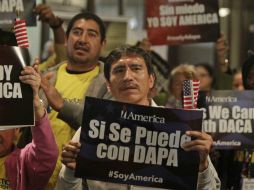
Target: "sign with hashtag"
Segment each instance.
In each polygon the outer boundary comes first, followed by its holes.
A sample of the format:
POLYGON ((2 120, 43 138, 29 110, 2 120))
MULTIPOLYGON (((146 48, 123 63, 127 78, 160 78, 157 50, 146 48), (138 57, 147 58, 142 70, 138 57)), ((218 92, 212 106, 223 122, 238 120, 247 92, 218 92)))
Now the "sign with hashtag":
POLYGON ((145 1, 146 15, 146 27, 148 35, 149 41, 154 45, 175 45, 191 43, 204 42, 214 42, 218 39, 220 32, 219 25, 218 4, 218 0, 191 0, 187 1, 165 0, 159 0, 155 1, 147 0, 145 1))
POLYGON ((85 102, 83 122, 81 132, 80 140, 82 147, 79 154, 75 173, 76 177, 119 183, 152 187, 157 187, 169 189, 179 189, 183 190, 188 189, 196 189, 199 166, 199 154, 193 151, 188 153, 181 148, 183 144, 192 140, 185 132, 188 130, 201 130, 202 120, 202 111, 190 110, 173 109, 143 106, 98 99, 87 97, 85 102))
POLYGON ((254 107, 254 98, 252 90, 237 91, 225 90, 215 90, 210 92, 201 92, 199 97, 199 107, 202 107, 204 115, 203 126, 204 131, 211 134, 213 138, 213 144, 215 149, 246 149, 244 148, 253 149, 254 147, 254 107))
POLYGON ((243 178, 242 182, 242 186, 241 190, 253 190, 254 188, 254 178, 243 178))

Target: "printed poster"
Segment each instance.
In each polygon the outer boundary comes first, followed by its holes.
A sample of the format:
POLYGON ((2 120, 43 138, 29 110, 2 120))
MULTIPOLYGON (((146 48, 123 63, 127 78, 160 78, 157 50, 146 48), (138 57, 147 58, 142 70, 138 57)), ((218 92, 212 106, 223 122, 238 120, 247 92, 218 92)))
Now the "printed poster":
POLYGON ((200 97, 203 101, 202 105, 204 113, 203 130, 212 135, 214 143, 214 148, 219 149, 233 149, 254 148, 254 100, 253 91, 249 90, 243 91, 218 90, 209 92, 200 97))
POLYGON ((77 161, 75 176, 89 179, 126 184, 150 187, 156 187, 170 189, 179 189, 183 190, 188 189, 196 189, 199 166, 199 155, 197 151, 185 152, 181 147, 182 144, 192 140, 185 133, 186 130, 201 130, 202 122, 202 111, 163 108, 143 106, 117 102, 87 97, 85 103, 83 121, 80 140, 82 146, 77 161))
POLYGON ((22 68, 25 64, 29 64, 26 54, 28 49, 11 46, 0 46, 0 129, 8 129, 16 127, 34 126, 33 96, 33 92, 31 86, 23 83, 19 79, 22 68))
POLYGON ((219 24, 218 5, 218 0, 158 0, 154 1, 150 0, 145 0, 146 14, 146 25, 149 41, 154 45, 174 45, 191 43, 202 42, 215 42, 218 38, 220 34, 219 24))
POLYGON ((36 4, 36 0, 0 0, 0 28, 11 28, 13 25, 14 21, 17 17, 17 14, 21 19, 25 19, 26 21, 26 25, 29 26, 36 26, 36 16, 33 12, 34 7, 35 9, 36 4))
POLYGON ((242 186, 241 190, 253 190, 254 188, 254 178, 244 177, 242 180, 242 186))

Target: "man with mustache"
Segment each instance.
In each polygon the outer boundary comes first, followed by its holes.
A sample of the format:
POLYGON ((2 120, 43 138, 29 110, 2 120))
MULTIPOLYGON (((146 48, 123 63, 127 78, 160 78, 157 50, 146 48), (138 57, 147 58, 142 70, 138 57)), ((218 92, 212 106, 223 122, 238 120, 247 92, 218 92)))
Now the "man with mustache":
MULTIPOLYGON (((149 94, 155 83, 155 74, 152 67, 150 54, 139 48, 127 46, 123 46, 112 51, 107 58, 104 69, 104 75, 106 79, 108 88, 117 101, 141 105, 148 106, 156 106, 155 102, 150 98, 149 94)), ((129 186, 122 184, 117 184, 102 182, 91 180, 83 181, 80 179, 74 177, 74 170, 76 166, 75 158, 76 158, 81 146, 79 142, 80 134, 80 128, 76 133, 71 141, 64 148, 62 155, 63 158, 62 162, 66 165, 61 170, 55 190, 79 190, 83 189, 100 190, 125 190, 130 189, 135 190, 156 189, 153 188, 129 186)), ((197 139, 183 144, 183 148, 187 151, 198 151, 200 156, 200 161, 197 188, 199 190, 220 190, 220 181, 208 155, 211 149, 212 143, 212 137, 204 132, 192 131, 186 131, 187 135, 197 139)))
MULTIPOLYGON (((66 30, 66 41, 67 61, 61 63, 50 70, 54 72, 47 73, 43 78, 41 86, 46 96, 45 102, 47 101, 50 107, 49 117, 59 150, 62 150, 63 145, 71 139, 76 130, 80 125, 82 114, 82 107, 85 96, 89 96, 101 98, 106 98, 108 95, 107 89, 103 75, 103 63, 98 60, 101 51, 106 44, 105 33, 105 27, 102 20, 97 15, 87 12, 77 14, 71 19, 66 30)), ((60 155, 54 174, 52 176, 48 189, 53 189, 55 183, 61 167, 60 155)))

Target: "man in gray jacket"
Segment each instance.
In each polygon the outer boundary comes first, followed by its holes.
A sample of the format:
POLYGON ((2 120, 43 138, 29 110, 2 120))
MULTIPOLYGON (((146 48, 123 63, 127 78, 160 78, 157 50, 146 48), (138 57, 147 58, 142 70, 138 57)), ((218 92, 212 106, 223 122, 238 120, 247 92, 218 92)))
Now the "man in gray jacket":
MULTIPOLYGON (((149 96, 149 94, 155 83, 155 75, 152 69, 150 55, 140 48, 125 46, 111 52, 107 58, 104 70, 104 75, 107 81, 107 85, 115 99, 120 102, 133 103, 146 106, 157 106, 149 96)), ((74 177, 74 170, 76 166, 76 162, 75 159, 80 147, 79 139, 80 135, 80 128, 66 147, 65 145, 62 155, 63 159, 62 161, 65 165, 61 170, 55 190, 79 190, 83 189, 98 190, 124 190, 131 189, 135 190, 154 189, 156 188, 147 188, 108 183, 91 180, 87 180, 88 186, 82 186, 82 180, 74 177)), ((209 153, 213 142, 211 136, 204 132, 192 131, 186 131, 187 135, 197 139, 183 144, 183 149, 186 151, 198 151, 200 156, 200 161, 198 178, 197 189, 202 190, 208 189, 211 190, 220 190, 220 181, 214 168, 209 158, 209 153)))
MULTIPOLYGON (((83 104, 86 95, 99 98, 110 98, 103 75, 103 63, 99 61, 100 54, 106 43, 106 30, 102 20, 95 14, 88 12, 84 12, 76 15, 69 22, 66 32, 66 46, 67 60, 52 68, 49 70, 52 71, 44 75, 41 85, 46 97, 45 104, 50 105, 49 117, 59 150, 62 150, 63 146, 72 138, 75 132, 81 124, 83 104)), ((48 189, 53 189, 57 179, 61 166, 60 155, 53 175, 48 186, 48 189)))

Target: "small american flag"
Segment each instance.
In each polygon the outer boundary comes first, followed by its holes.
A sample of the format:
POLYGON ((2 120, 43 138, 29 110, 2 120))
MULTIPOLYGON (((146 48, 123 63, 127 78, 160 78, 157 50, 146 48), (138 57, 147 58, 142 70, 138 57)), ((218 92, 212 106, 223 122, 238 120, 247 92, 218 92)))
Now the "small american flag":
POLYGON ((200 81, 198 80, 184 80, 183 85, 183 108, 186 109, 196 109, 197 107, 197 103, 199 88, 200 81))
POLYGON ((19 47, 23 47, 28 48, 29 46, 27 31, 26 25, 26 21, 22 19, 22 20, 17 18, 15 21, 14 28, 14 30, 16 38, 17 43, 19 47))

